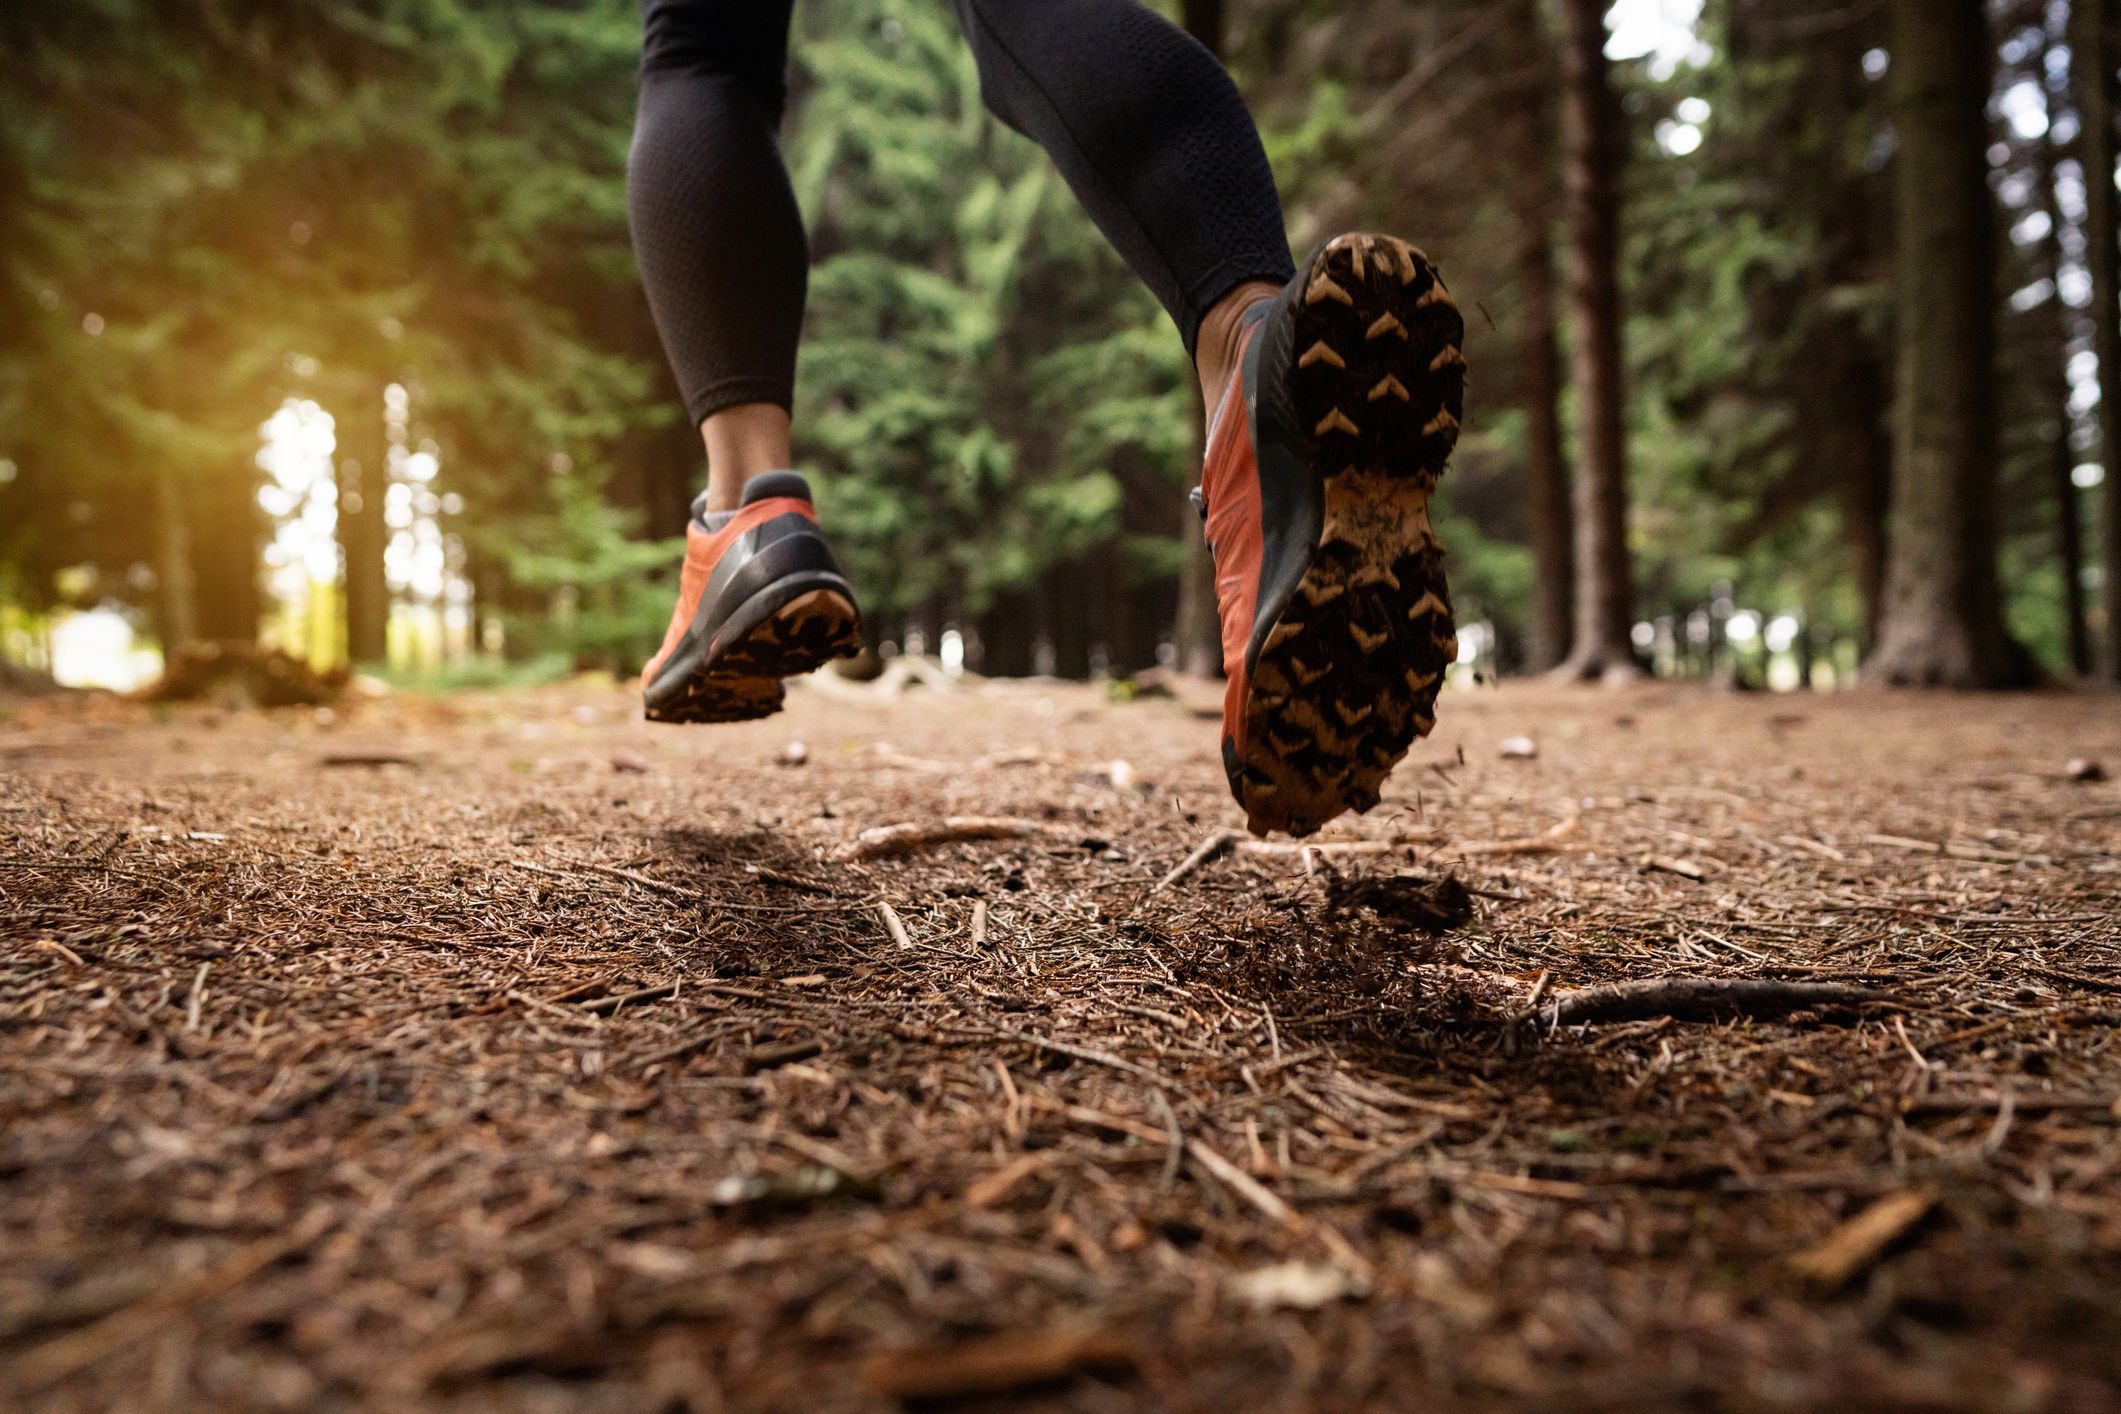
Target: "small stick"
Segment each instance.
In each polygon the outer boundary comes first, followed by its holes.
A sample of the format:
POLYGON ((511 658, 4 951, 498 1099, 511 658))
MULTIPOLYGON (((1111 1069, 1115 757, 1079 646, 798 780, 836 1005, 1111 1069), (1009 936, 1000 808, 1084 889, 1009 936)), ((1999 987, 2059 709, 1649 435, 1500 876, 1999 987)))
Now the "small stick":
POLYGON ((199 1029, 205 993, 205 986, 212 962, 202 962, 196 973, 187 1001, 185 1031, 194 1032, 199 1029))
POLYGON ((632 1068, 637 1071, 645 1071, 658 1065, 688 1058, 709 1045, 721 1035, 721 1027, 708 1028, 686 1040, 651 1054, 634 1063, 632 1068))
POLYGON ((986 900, 975 900, 970 927, 970 941, 973 947, 982 948, 986 946, 988 933, 988 907, 986 900))
POLYGON ((1048 828, 1030 820, 1010 817, 952 816, 936 822, 904 822, 865 830, 837 853, 842 861, 861 861, 902 856, 949 843, 1029 837, 1050 833, 1048 828))
POLYGON ((516 859, 508 861, 510 867, 549 877, 566 879, 577 873, 592 873, 622 880, 667 896, 690 900, 698 900, 703 897, 695 891, 654 879, 638 872, 615 867, 590 863, 570 863, 566 869, 553 869, 527 860, 516 859))
POLYGON ((1052 1162, 1048 1152, 1036 1152, 1019 1157, 1003 1167, 972 1182, 964 1189, 963 1200, 967 1206, 976 1209, 990 1208, 1005 1200, 1027 1179, 1034 1176, 1052 1162))
POLYGON ((888 935, 898 947, 910 950, 914 945, 899 915, 888 903, 879 902, 877 906, 879 917, 888 935))
POLYGON ((744 1057, 743 1067, 746 1073, 751 1074, 810 1058, 823 1053, 823 1042, 813 1039, 755 1048, 744 1057))
POLYGON ((831 897, 841 896, 837 890, 763 865, 751 864, 745 866, 746 871, 763 880, 767 880, 793 889, 831 897))
POLYGON ((1514 1045, 1516 1041, 1516 1029, 1536 1018, 1539 1003, 1547 992, 1552 980, 1552 973, 1550 969, 1542 971, 1535 981, 1522 1010, 1511 1019, 1511 1031, 1505 1042, 1514 1045))
POLYGON ((1108 1052, 1052 1040, 1003 1026, 993 1025, 990 1029, 1001 1035, 1041 1049, 1106 1066, 1150 1081, 1161 1086, 1173 1086, 1174 1082, 1164 1075, 1108 1052))
POLYGON ((1734 1016, 1771 1017, 1817 1006, 1897 1001, 1890 993, 1835 983, 1788 982, 1760 979, 1657 978, 1575 991, 1557 999, 1543 1014, 1550 1025, 1559 1026, 1642 1020, 1667 1016, 1682 1020, 1707 1020, 1734 1016))
POLYGON ((2075 1093, 2027 1094, 2008 1092, 1970 1095, 1928 1095, 1908 1101, 1904 1111, 1906 1115, 1947 1115, 1994 1110, 1999 1112, 2007 1105, 2016 1112, 2027 1114, 2066 1111, 2103 1111, 2121 1119, 2121 1098, 2109 1095, 2075 1093))
POLYGON ((701 895, 692 890, 657 880, 632 870, 586 862, 573 866, 578 869, 626 881, 667 896, 686 899, 699 899, 701 895))
POLYGON ((1050 1384, 1080 1370, 1118 1371, 1133 1368, 1138 1360, 1132 1343, 1118 1327, 1080 1325, 985 1336, 945 1346, 880 1353, 869 1358, 861 1368, 860 1380, 865 1391, 879 1397, 916 1402, 1002 1394, 1031 1386, 1050 1384))
POLYGON ((1999 1106, 1996 1119, 1982 1145, 1982 1154, 1992 1158, 2002 1150, 2010 1132, 2015 1113, 2015 1096, 2006 1090, 1999 1106))
POLYGON ((1158 1191, 1161 1195, 1171 1191, 1183 1162, 1185 1147, 1179 1120, 1167 1096, 1160 1090, 1151 1091, 1152 1098, 1166 1129, 1167 1158, 1159 1180, 1158 1191))
POLYGON ((626 1006, 654 1001, 676 996, 680 989, 680 984, 670 983, 641 989, 630 993, 597 999, 580 1005, 579 1011, 588 1015, 611 1015, 626 1006))
POLYGON ((1433 831, 1420 834, 1404 834, 1382 839, 1325 842, 1241 840, 1238 847, 1244 854, 1269 857, 1310 854, 1320 857, 1371 855, 1389 853, 1423 844, 1435 843, 1438 837, 1433 831))
POLYGON ((1878 1259, 1932 1210, 1937 1196, 1929 1190, 1909 1190, 1889 1195, 1875 1202, 1812 1247, 1789 1258, 1788 1266, 1796 1275, 1824 1293, 1838 1290, 1878 1259))
POLYGON ((1560 852, 1563 841, 1573 834, 1580 824, 1580 816, 1572 815, 1538 836, 1491 841, 1462 842, 1444 846, 1438 853, 1464 856, 1530 855, 1560 852))
POLYGON ((1293 1229, 1302 1229, 1305 1225, 1302 1218, 1282 1200, 1198 1138, 1185 1140, 1186 1151, 1204 1169, 1269 1219, 1293 1229))
POLYGON ((1162 892, 1227 852, 1241 838, 1236 832, 1227 829, 1216 831, 1209 836, 1154 886, 1152 893, 1162 892))

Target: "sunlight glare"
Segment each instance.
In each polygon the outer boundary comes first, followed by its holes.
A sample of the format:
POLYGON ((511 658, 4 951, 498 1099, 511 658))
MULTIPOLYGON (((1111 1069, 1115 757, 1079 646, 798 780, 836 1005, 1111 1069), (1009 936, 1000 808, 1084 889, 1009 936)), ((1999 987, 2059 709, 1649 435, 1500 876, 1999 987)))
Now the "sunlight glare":
POLYGON ((56 618, 50 630, 52 679, 61 685, 74 688, 101 688, 128 693, 159 677, 162 665, 160 653, 142 643, 130 622, 114 609, 100 608, 56 618))
POLYGON ((1610 34, 1606 54, 1615 61, 1648 58, 1651 76, 1660 81, 1671 78, 1682 64, 1698 68, 1708 63, 1712 53, 1700 38, 1697 29, 1702 7, 1701 0, 1616 0, 1609 12, 1610 34))

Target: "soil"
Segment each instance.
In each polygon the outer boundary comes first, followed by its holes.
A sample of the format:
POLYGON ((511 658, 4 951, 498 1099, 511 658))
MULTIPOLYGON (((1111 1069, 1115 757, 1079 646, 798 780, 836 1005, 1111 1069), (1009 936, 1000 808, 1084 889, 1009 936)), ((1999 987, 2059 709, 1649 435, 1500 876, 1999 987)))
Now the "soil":
POLYGON ((16 1408, 890 1409, 901 1398, 993 1409, 2121 1408, 2121 784, 2121 713, 2110 696, 1743 696, 1673 688, 1458 690, 1374 813, 1268 852, 1211 837, 1238 824, 1201 705, 1049 683, 906 689, 903 678, 792 690, 786 715, 730 728, 656 728, 614 687, 444 698, 403 694, 263 713, 67 697, 15 701, 0 732, 0 1394, 16 1408), (1665 988, 1585 1001, 1583 989, 1660 978, 1833 985, 1819 990, 1665 988))

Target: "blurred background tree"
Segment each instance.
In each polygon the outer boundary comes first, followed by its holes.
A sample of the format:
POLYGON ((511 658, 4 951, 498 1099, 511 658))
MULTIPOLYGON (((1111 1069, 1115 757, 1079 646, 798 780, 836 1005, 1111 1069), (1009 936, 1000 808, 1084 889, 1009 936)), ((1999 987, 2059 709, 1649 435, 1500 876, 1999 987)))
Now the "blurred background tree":
MULTIPOLYGON (((1630 668, 1778 686, 1846 684, 1875 647, 1883 677, 1972 684, 2121 671, 2121 511, 2105 466, 2121 436, 2111 4, 2061 0, 1187 0, 1166 9, 1226 58, 1263 122, 1298 251, 1350 224, 1405 232, 1442 260, 1472 321, 1473 414, 1442 508, 1470 671, 1630 668)), ((462 675, 634 667, 657 643, 699 463, 634 279, 622 204, 639 28, 633 0, 79 0, 0 10, 0 655, 48 667, 84 622, 121 623, 149 647, 262 638, 313 660, 462 675)), ((787 148, 816 260, 798 397, 798 444, 882 643, 1006 674, 1213 667, 1198 537, 1182 495, 1196 473, 1202 412, 1177 341, 1031 145, 988 119, 948 7, 902 0, 810 0, 801 7, 787 148)))

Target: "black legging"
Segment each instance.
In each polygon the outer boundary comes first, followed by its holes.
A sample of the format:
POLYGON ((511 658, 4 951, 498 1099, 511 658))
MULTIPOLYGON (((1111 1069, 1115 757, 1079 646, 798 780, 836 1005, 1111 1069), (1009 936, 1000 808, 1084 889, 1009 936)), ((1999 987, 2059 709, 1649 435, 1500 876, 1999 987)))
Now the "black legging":
MULTIPOLYGON (((1293 273, 1278 196, 1257 131, 1235 87, 1209 51, 1135 0, 955 0, 991 112, 1043 146, 1097 225, 1169 312, 1191 353, 1202 317, 1217 300, 1246 280, 1286 281, 1293 273)), ((642 90, 629 174, 631 221, 638 262, 657 324, 695 422, 740 402, 790 404, 807 276, 807 243, 775 135, 785 105, 788 28, 794 0, 645 0, 642 90)))

